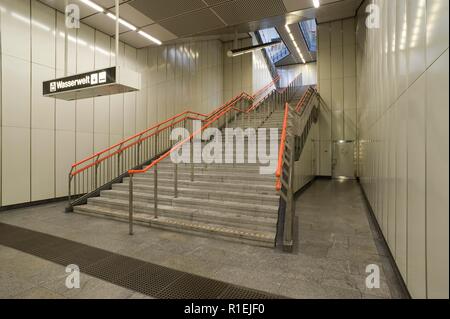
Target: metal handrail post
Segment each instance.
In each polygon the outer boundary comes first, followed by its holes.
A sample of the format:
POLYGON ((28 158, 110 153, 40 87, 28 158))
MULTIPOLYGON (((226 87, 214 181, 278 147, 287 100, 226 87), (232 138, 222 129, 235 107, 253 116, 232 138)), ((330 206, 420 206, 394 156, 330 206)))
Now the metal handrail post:
POLYGON ((133 208, 134 210, 133 203, 133 174, 130 174, 129 185, 129 235, 133 235, 133 208))
POLYGON ((191 164, 190 171, 190 179, 192 183, 194 180, 194 156, 193 151, 194 153, 193 137, 190 141, 191 147, 190 145, 191 150, 190 153, 191 161, 190 159, 191 164))
POLYGON ((178 196, 178 165, 176 162, 174 165, 174 198, 177 198, 178 196))
POLYGON ((158 165, 155 165, 154 168, 154 219, 157 219, 158 217, 158 165))

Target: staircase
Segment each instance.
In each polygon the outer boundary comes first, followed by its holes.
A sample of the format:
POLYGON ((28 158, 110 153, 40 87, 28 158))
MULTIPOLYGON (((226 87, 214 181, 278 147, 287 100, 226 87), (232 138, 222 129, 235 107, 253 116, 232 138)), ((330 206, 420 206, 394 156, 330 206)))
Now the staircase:
MULTIPOLYGON (((266 140, 266 153, 271 149, 267 146, 272 142, 277 142, 280 146, 281 130, 285 113, 284 102, 290 100, 296 104, 304 89, 298 87, 298 81, 294 80, 292 85, 281 93, 274 91, 266 99, 262 107, 251 109, 246 113, 239 109, 225 118, 230 122, 222 121, 223 163, 174 164, 169 157, 151 161, 152 165, 143 164, 146 169, 132 169, 132 179, 126 173, 119 177, 121 165, 127 161, 135 159, 134 164, 142 160, 142 152, 153 154, 170 147, 168 140, 162 140, 162 146, 153 138, 146 141, 146 131, 128 139, 133 148, 126 152, 126 141, 109 148, 73 165, 71 173, 79 179, 72 179, 74 194, 80 194, 80 184, 84 187, 84 173, 94 177, 91 181, 95 182, 102 165, 112 164, 117 167, 116 178, 82 197, 83 202, 76 198, 70 208, 76 213, 112 219, 129 223, 131 234, 133 222, 153 227, 267 247, 274 247, 277 234, 277 225, 279 217, 280 194, 275 187, 277 180, 275 173, 267 175, 260 174, 261 163, 249 163, 247 154, 249 141, 247 137, 240 141, 232 141, 244 147, 233 150, 234 164, 227 164, 227 158, 224 151, 226 147, 225 128, 278 128, 278 134, 273 137, 267 131, 266 140), (244 163, 237 162, 236 158, 244 158, 244 163), (111 160, 104 152, 112 153, 111 160)), ((270 159, 274 162, 278 162, 278 149, 276 154, 270 154, 270 159)), ((172 122, 176 121, 181 123, 183 113, 172 118, 172 122)), ((170 134, 164 134, 166 139, 170 134)))
MULTIPOLYGON (((179 231, 267 247, 273 247, 275 243, 276 229, 278 214, 279 196, 275 189, 275 175, 259 175, 260 164, 194 164, 195 177, 193 182, 190 178, 191 164, 178 164, 178 197, 174 199, 174 165, 168 157, 158 165, 158 218, 154 220, 154 197, 153 193, 154 177, 153 171, 135 176, 133 181, 134 191, 134 218, 135 222, 159 228, 179 231)), ((74 207, 74 212, 88 215, 101 216, 124 221, 128 221, 129 178, 125 178, 122 183, 114 184, 111 190, 102 191, 99 197, 89 198, 87 204, 74 207)), ((275 110, 269 118, 256 113, 245 126, 239 119, 228 127, 253 127, 280 128, 283 120, 283 111, 275 110)), ((247 139, 245 139, 244 158, 247 159, 247 139)), ((266 142, 271 142, 268 134, 266 142)), ((224 149, 226 141, 223 135, 224 149)), ((272 154, 275 159, 279 154, 272 154)))

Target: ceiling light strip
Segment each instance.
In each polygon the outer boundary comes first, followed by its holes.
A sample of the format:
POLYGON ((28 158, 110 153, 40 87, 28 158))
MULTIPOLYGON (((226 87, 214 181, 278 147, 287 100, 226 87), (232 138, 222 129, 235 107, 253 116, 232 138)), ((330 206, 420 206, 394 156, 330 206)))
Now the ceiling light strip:
MULTIPOLYGON (((296 50, 299 55, 301 60, 302 60, 303 64, 307 63, 306 62, 303 55, 302 55, 301 51, 294 38, 293 34, 292 34, 290 29, 288 25, 286 23, 285 27, 286 31, 287 31, 296 50)), ((320 3, 319 4, 320 6, 320 3)))
MULTIPOLYGON (((156 38, 141 30, 138 30, 138 28, 132 24, 126 21, 121 18, 119 18, 119 23, 124 26, 133 31, 135 31, 140 35, 158 45, 162 45, 162 42, 156 38)), ((106 13, 107 16, 115 21, 117 16, 110 12, 106 12, 104 8, 90 0, 80 0, 81 2, 95 10, 102 13, 106 13)))

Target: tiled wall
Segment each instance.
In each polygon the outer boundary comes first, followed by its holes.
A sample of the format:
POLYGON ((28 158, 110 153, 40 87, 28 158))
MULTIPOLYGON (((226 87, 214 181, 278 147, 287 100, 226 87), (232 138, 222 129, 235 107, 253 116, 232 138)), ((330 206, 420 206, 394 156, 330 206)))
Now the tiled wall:
POLYGON ((378 0, 365 2, 359 11, 357 31, 357 79, 360 149, 360 173, 361 181, 377 219, 409 291, 414 298, 449 298, 449 181, 449 142, 448 138, 449 120, 449 0, 378 0), (380 6, 380 28, 367 29, 365 22, 365 7, 371 3, 380 6))
MULTIPOLYGON (((68 102, 42 97, 42 81, 64 75, 64 32, 64 16, 35 0, 0 0, 1 73, 0 86, 0 148, 1 206, 65 196, 67 192, 67 181, 70 165, 79 160, 122 139, 148 127, 155 122, 187 108, 203 112, 213 109, 222 103, 222 44, 217 41, 197 42, 139 50, 120 43, 120 65, 143 73, 143 86, 140 92, 101 97, 68 102)), ((80 29, 69 31, 69 74, 81 72, 114 65, 114 40, 99 31, 82 24, 80 29)))
POLYGON ((345 140, 350 141, 356 141, 357 119, 356 86, 355 33, 355 19, 351 18, 318 25, 318 88, 321 95, 327 104, 327 108, 323 108, 319 120, 319 139, 317 143, 319 172, 319 175, 329 176, 332 175, 332 168, 331 164, 332 160, 333 141, 345 140))

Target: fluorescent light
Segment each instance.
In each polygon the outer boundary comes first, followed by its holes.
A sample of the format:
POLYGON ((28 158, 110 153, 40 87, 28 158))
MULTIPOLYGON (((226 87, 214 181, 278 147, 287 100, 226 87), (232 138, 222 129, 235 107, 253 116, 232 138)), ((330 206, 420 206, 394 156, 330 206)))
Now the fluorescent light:
POLYGON ((285 25, 285 27, 288 33, 289 33, 290 35, 291 31, 288 25, 285 25))
POLYGON ((313 4, 315 8, 319 8, 320 6, 320 1, 318 0, 313 0, 313 4))
MULTIPOLYGON (((138 30, 137 29, 135 26, 128 22, 120 18, 119 19, 119 23, 134 31, 138 30)), ((113 14, 109 12, 108 11, 107 16, 110 18, 114 20, 116 20, 116 15, 113 14)))
POLYGON ((162 43, 161 41, 153 37, 145 32, 141 30, 137 32, 139 33, 139 34, 144 37, 157 44, 157 45, 161 45, 162 43))
POLYGON ((88 6, 99 12, 104 12, 104 9, 100 6, 93 2, 89 0, 79 0, 88 6))

